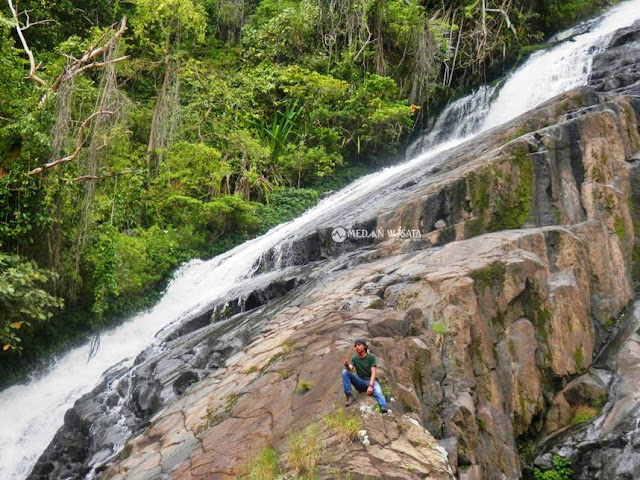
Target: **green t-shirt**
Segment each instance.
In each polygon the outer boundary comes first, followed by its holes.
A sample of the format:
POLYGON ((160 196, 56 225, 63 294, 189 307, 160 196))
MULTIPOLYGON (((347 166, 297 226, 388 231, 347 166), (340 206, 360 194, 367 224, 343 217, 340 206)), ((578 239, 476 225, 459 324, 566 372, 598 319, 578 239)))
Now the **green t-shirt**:
POLYGON ((361 378, 365 380, 371 378, 371 368, 376 366, 376 358, 373 354, 367 353, 367 355, 363 358, 356 354, 353 355, 350 360, 350 363, 355 366, 357 375, 361 378))

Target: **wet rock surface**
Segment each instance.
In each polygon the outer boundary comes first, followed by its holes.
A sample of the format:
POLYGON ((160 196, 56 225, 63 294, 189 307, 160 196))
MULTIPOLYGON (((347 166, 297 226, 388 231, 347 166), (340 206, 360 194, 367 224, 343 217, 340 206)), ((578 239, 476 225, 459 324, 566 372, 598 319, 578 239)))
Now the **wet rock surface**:
POLYGON ((105 373, 101 382, 93 391, 82 396, 66 414, 64 427, 59 431, 30 474, 29 478, 72 478, 85 475, 95 470, 98 474, 111 459, 121 451, 126 440, 147 426, 150 418, 160 410, 178 399, 188 388, 224 366, 226 359, 240 351, 253 336, 262 329, 266 321, 265 304, 271 301, 270 308, 274 308, 279 298, 304 281, 290 268, 275 279, 265 281, 241 296, 236 292, 231 292, 227 301, 212 306, 203 312, 182 320, 178 326, 161 333, 162 341, 157 345, 149 348, 137 356, 132 367, 117 365, 105 373))
POLYGON ((613 94, 640 95, 640 65, 637 60, 640 55, 640 22, 636 22, 633 26, 618 30, 613 36, 606 50, 594 58, 590 83, 597 91, 608 92, 613 94))
MULTIPOLYGON (((571 461, 574 478, 613 479, 631 479, 640 478, 640 350, 638 331, 640 324, 640 311, 637 303, 629 309, 626 320, 619 325, 616 334, 600 353, 593 367, 584 375, 577 378, 556 395, 547 416, 546 431, 549 435, 544 441, 532 465, 543 471, 553 469, 551 462, 554 455, 561 455, 571 461)), ((591 83, 596 90, 605 92, 609 95, 626 95, 630 106, 634 108, 636 115, 640 114, 640 67, 638 63, 640 52, 640 22, 636 22, 633 26, 620 30, 613 35, 608 48, 594 59, 591 83)), ((640 199, 638 184, 640 172, 637 166, 638 153, 627 159, 630 173, 631 189, 631 201, 635 206, 640 199)), ((632 212, 634 224, 640 220, 637 213, 632 212)), ((531 468, 526 473, 531 474, 531 468)))

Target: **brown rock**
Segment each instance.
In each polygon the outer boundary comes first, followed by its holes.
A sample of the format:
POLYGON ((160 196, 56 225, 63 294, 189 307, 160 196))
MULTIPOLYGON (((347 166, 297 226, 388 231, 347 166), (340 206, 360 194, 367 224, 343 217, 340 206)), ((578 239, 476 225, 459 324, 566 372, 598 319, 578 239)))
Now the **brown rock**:
MULTIPOLYGON (((567 426, 575 405, 600 394, 602 387, 586 378, 569 383, 561 393, 553 385, 566 383, 589 368, 601 329, 632 298, 629 264, 633 235, 627 198, 629 191, 625 162, 632 145, 640 145, 632 118, 625 115, 624 100, 600 104, 599 98, 577 90, 539 108, 534 116, 518 120, 486 136, 475 146, 464 145, 450 154, 447 175, 399 193, 376 219, 378 227, 433 228, 441 220, 448 226, 429 238, 443 248, 420 250, 428 244, 381 242, 359 256, 349 269, 324 271, 321 283, 289 293, 287 310, 272 315, 266 333, 226 362, 225 368, 188 390, 178 402, 159 413, 151 425, 154 437, 133 439, 131 455, 115 464, 110 471, 137 480, 151 474, 161 465, 160 448, 199 438, 199 446, 189 444, 190 451, 172 448, 168 474, 180 478, 233 478, 264 445, 275 447, 286 470, 290 436, 311 424, 324 425, 323 419, 344 401, 339 382, 343 357, 353 352, 352 339, 366 337, 380 360, 381 379, 393 391, 392 414, 383 416, 352 409, 369 433, 371 445, 336 441, 326 429, 318 436, 324 450, 318 469, 324 475, 355 473, 373 478, 453 478, 446 453, 433 437, 445 438, 461 480, 520 478, 517 437, 537 431, 548 398, 554 398, 544 429, 547 434, 567 426), (524 127, 535 132, 510 142, 510 135, 524 127), (425 208, 448 195, 437 215, 425 208), (179 436, 181 421, 188 433, 179 436), (569 154, 580 150, 580 160, 569 154)), ((620 398, 604 424, 612 430, 631 409, 630 396, 635 387, 631 382, 621 385, 620 398)), ((620 366, 635 380, 640 348, 630 344, 620 366)), ((374 400, 360 395, 358 408, 372 405, 374 400)))

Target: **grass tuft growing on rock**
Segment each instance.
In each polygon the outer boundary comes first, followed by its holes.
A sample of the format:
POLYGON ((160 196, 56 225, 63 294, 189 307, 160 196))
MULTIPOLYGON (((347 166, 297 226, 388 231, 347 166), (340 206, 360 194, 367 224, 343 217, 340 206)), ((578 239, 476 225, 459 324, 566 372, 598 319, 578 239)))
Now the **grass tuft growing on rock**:
POLYGON ((195 434, 198 435, 213 426, 219 423, 226 415, 219 413, 215 410, 208 407, 205 416, 202 417, 203 422, 198 425, 195 431, 195 434))
POLYGON ((312 387, 312 382, 308 381, 302 381, 298 384, 297 391, 298 393, 303 394, 309 391, 312 387))
POLYGON ((625 223, 622 217, 616 215, 614 218, 614 228, 615 232, 621 243, 625 243, 627 239, 627 236, 625 223))
POLYGON ((274 364, 283 359, 284 355, 282 354, 278 354, 273 356, 260 368, 260 373, 263 374, 267 372, 274 364))
POLYGON ((280 345, 282 350, 284 354, 288 354, 292 352, 294 348, 296 342, 292 339, 288 339, 280 345))
POLYGON ((239 398, 237 394, 234 393, 227 395, 224 410, 228 414, 236 404, 237 403, 239 398))
POLYGON ((447 330, 447 325, 443 322, 437 322, 433 324, 431 328, 433 332, 439 335, 443 335, 447 333, 448 329, 447 330))
POLYGON ((598 409, 587 405, 578 405, 575 409, 571 421, 571 425, 578 425, 590 422, 590 421, 596 417, 599 413, 598 409))
POLYGON ((325 417, 324 422, 329 430, 336 435, 348 440, 354 440, 358 438, 358 431, 362 430, 362 422, 360 418, 354 415, 347 413, 344 408, 339 408, 339 409, 325 417))
POLYGON ((322 456, 323 448, 320 438, 320 430, 318 425, 314 423, 306 427, 305 429, 291 437, 289 443, 290 448, 287 457, 289 463, 296 475, 295 477, 304 480, 308 480, 315 479, 316 468, 322 456))
POLYGON ((252 458, 250 460, 247 469, 247 473, 238 477, 239 479, 248 480, 275 480, 278 476, 277 453, 272 447, 265 447, 252 458))

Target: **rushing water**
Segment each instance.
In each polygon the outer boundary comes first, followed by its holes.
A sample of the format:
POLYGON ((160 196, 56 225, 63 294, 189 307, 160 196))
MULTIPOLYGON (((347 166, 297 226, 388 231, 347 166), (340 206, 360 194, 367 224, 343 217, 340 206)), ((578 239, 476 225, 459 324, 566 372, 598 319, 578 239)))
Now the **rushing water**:
POLYGON ((438 143, 408 162, 365 177, 319 203, 316 207, 292 222, 275 228, 268 233, 209 261, 191 261, 177 272, 164 297, 154 308, 131 319, 113 330, 103 333, 97 353, 89 359, 90 345, 85 345, 68 352, 55 361, 50 368, 23 385, 14 386, 0 393, 0 480, 25 478, 58 429, 62 426, 65 412, 77 398, 94 387, 105 370, 116 364, 131 365, 136 355, 154 341, 157 332, 188 315, 204 310, 213 301, 233 289, 242 288, 243 281, 255 274, 255 265, 261 254, 284 243, 285 239, 314 229, 319 220, 340 211, 348 210, 351 203, 391 183, 397 175, 412 168, 426 166, 445 150, 461 143, 478 133, 510 120, 552 97, 569 89, 586 83, 594 53, 606 45, 607 36, 617 29, 630 25, 640 17, 640 0, 633 0, 622 4, 612 11, 589 32, 547 51, 537 53, 507 80, 498 94, 486 88, 452 106, 445 114, 453 117, 458 128, 444 140, 442 134, 448 122, 436 123, 441 132, 431 136, 430 143, 438 143))

